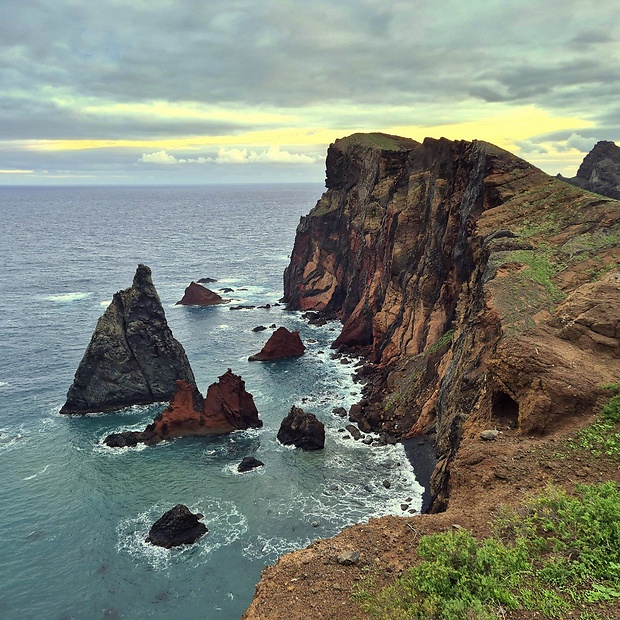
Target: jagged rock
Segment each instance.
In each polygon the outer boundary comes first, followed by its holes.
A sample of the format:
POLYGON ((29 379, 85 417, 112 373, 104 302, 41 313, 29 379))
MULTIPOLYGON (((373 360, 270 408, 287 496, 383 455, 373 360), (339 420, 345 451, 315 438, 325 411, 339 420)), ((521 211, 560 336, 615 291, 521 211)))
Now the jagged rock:
POLYGON ((282 422, 276 439, 285 445, 293 445, 304 450, 310 451, 323 449, 325 442, 325 431, 323 423, 318 420, 314 414, 304 412, 301 408, 292 407, 290 412, 282 422))
POLYGON ((240 310, 253 309, 257 306, 251 305, 239 305, 235 306, 232 306, 228 309, 231 310, 240 310))
POLYGON ((176 302, 176 305, 183 305, 204 306, 202 307, 227 303, 221 296, 202 285, 192 281, 189 286, 185 289, 184 295, 180 301, 176 302))
MULTIPOLYGON (((217 435, 250 428, 258 428, 262 426, 252 395, 245 390, 245 382, 229 368, 226 373, 220 377, 218 381, 210 386, 204 399, 196 393, 188 382, 180 379, 177 383, 177 389, 168 407, 161 412, 142 432, 135 433, 136 442, 154 444, 164 440, 187 436, 217 435)), ((122 433, 108 436, 103 442, 114 448, 121 441, 120 437, 128 437, 133 433, 122 433)))
POLYGON ((562 180, 596 193, 616 199, 620 199, 620 148, 612 141, 599 141, 586 156, 579 168, 576 176, 569 179, 558 175, 562 180))
POLYGON ((332 411, 333 414, 338 416, 341 417, 345 417, 347 416, 347 412, 345 408, 343 407, 335 407, 332 411))
POLYGON ((248 456, 250 457, 244 457, 241 463, 238 465, 237 470, 238 472, 243 473, 247 472, 259 467, 264 466, 264 463, 254 457, 248 456))
POLYGON ((258 353, 249 357, 249 361, 268 361, 291 357, 295 357, 303 355, 305 349, 298 332, 291 332, 284 327, 279 327, 271 336, 261 351, 258 353))
POLYGON ((199 521, 204 517, 200 514, 194 514, 184 504, 178 504, 159 518, 151 527, 146 541, 154 545, 166 548, 170 548, 186 544, 192 544, 208 531, 207 527, 199 521))
POLYGON ((64 414, 82 414, 91 412, 112 411, 138 404, 148 404, 170 400, 175 390, 177 380, 184 379, 195 390, 195 379, 183 347, 173 336, 166 320, 164 311, 153 283, 150 268, 142 264, 138 267, 131 287, 115 294, 112 301, 98 322, 90 342, 76 372, 73 384, 69 389, 66 402, 60 412, 64 414))
POLYGON ((349 432, 353 438, 356 441, 361 439, 362 435, 361 431, 355 426, 350 424, 345 427, 349 432))
POLYGON ((230 293, 234 292, 234 289, 227 287, 220 289, 222 293, 230 293))

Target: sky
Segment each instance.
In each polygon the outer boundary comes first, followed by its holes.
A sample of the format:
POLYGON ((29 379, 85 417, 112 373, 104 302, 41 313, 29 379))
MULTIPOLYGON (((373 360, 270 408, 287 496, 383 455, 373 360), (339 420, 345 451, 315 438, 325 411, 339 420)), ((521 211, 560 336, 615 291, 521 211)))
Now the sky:
POLYGON ((426 137, 489 141, 526 159, 548 173, 574 176, 581 160, 599 139, 620 142, 620 7, 617 0, 364 0, 11 0, 0 0, 0 185, 201 184, 263 182, 323 182, 326 148, 336 139, 355 132, 380 131, 422 140, 426 137))

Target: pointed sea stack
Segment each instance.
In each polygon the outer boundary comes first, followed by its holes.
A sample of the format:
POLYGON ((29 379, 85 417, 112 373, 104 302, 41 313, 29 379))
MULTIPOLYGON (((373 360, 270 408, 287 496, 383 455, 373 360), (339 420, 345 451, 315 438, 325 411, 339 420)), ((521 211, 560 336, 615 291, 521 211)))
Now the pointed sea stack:
POLYGON ((290 357, 297 357, 303 355, 305 348, 298 332, 291 332, 284 327, 279 327, 271 336, 263 348, 260 352, 247 358, 250 361, 268 361, 290 357))
POLYGON ((213 305, 217 305, 227 303, 228 300, 224 300, 221 296, 202 285, 192 281, 189 286, 185 289, 183 298, 174 305, 184 305, 201 306, 205 307, 213 305))
POLYGON ((133 405, 169 401, 175 392, 177 380, 184 379, 200 400, 192 370, 182 345, 174 338, 166 320, 164 310, 152 280, 150 267, 139 264, 131 287, 115 294, 112 301, 98 322, 90 342, 76 372, 73 384, 68 391, 66 402, 59 413, 66 414, 83 414, 94 412, 114 411, 133 405))

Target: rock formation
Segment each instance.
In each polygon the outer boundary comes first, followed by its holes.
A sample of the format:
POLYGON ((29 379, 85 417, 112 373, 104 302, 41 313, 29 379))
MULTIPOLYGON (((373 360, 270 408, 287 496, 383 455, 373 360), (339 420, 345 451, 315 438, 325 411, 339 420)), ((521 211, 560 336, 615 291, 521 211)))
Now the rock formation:
POLYGON ((210 386, 204 399, 199 395, 187 381, 178 380, 176 391, 168 407, 162 411, 143 432, 129 431, 109 435, 103 442, 110 447, 126 447, 142 443, 153 444, 164 440, 187 436, 217 435, 250 428, 258 428, 262 426, 252 395, 245 390, 245 382, 229 368, 226 373, 219 378, 218 382, 210 386))
POLYGON ((258 353, 249 357, 249 361, 268 361, 290 357, 295 357, 303 355, 305 349, 298 332, 291 332, 284 327, 279 327, 271 336, 261 351, 258 353))
POLYGON ((256 468, 264 466, 263 462, 251 456, 248 456, 243 458, 240 464, 238 465, 237 470, 238 472, 243 473, 250 471, 256 468))
POLYGON ((449 497, 451 464, 464 437, 476 437, 486 428, 507 429, 522 434, 551 432, 571 417, 591 413, 601 392, 599 385, 619 376, 620 335, 616 318, 620 312, 620 284, 615 271, 620 263, 620 204, 563 183, 513 155, 488 143, 427 139, 422 143, 380 134, 354 135, 331 144, 327 157, 327 190, 309 215, 301 219, 283 285, 288 309, 314 311, 342 320, 343 329, 333 345, 341 350, 363 352, 372 365, 364 400, 350 414, 363 431, 374 430, 402 437, 435 430, 438 461, 432 480, 432 511, 445 510, 449 497))
POLYGON ((178 504, 168 511, 153 524, 145 541, 157 546, 166 548, 170 548, 186 544, 192 544, 208 531, 207 527, 199 521, 204 517, 200 514, 194 514, 184 504, 178 504))
POLYGON ((137 269, 131 287, 115 294, 112 301, 98 322, 89 345, 76 372, 73 384, 68 391, 67 399, 61 410, 62 414, 83 414, 91 412, 112 411, 136 404, 148 404, 170 400, 176 389, 176 381, 182 379, 197 393, 194 376, 183 347, 173 336, 166 320, 164 311, 153 283, 149 267, 141 264, 137 269))
POLYGON ((228 303, 221 296, 202 285, 192 281, 189 286, 185 289, 184 295, 180 301, 176 302, 176 305, 208 306, 228 303))
POLYGON ((323 449, 325 441, 325 431, 323 423, 318 420, 314 414, 305 412, 301 409, 293 406, 290 412, 282 422, 277 437, 278 441, 285 445, 293 445, 304 450, 310 451, 323 449))
POLYGON ((562 180, 596 193, 616 199, 620 199, 620 148, 613 141, 599 141, 585 157, 575 177, 569 179, 558 175, 562 180))

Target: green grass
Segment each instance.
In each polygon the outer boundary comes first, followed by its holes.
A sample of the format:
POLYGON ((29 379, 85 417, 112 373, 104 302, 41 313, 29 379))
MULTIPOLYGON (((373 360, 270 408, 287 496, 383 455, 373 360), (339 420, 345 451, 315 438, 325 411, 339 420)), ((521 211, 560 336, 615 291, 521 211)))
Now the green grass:
POLYGON ((421 562, 409 570, 391 586, 378 591, 374 590, 372 579, 364 580, 354 595, 370 617, 386 620, 433 619, 442 620, 465 620, 502 618, 509 610, 536 612, 543 618, 563 618, 571 611, 579 611, 584 619, 606 617, 596 614, 620 601, 620 491, 615 483, 577 486, 574 496, 553 488, 516 509, 503 509, 493 522, 494 535, 478 542, 468 530, 459 530, 427 536, 421 539, 418 550, 421 562))

